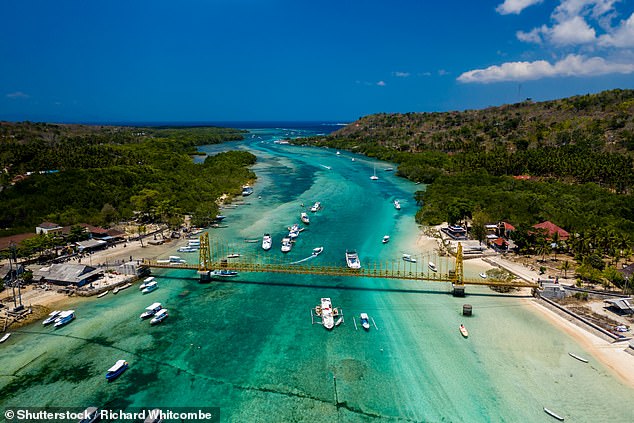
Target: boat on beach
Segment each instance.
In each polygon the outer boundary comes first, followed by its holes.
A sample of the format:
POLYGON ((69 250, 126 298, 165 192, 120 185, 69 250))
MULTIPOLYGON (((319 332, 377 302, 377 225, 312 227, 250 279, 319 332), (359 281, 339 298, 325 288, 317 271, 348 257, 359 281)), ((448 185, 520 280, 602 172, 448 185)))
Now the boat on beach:
POLYGON ((543 409, 545 413, 546 413, 552 417, 560 421, 564 421, 564 417, 561 416, 557 414, 551 410, 545 407, 543 409))
POLYGON ((46 318, 42 323, 45 326, 54 322, 62 311, 58 310, 55 310, 48 315, 50 316, 46 318))
POLYGON ((254 191, 253 192, 253 188, 248 185, 244 185, 242 188, 242 196, 247 196, 251 195, 254 191))
POLYGON ((64 326, 75 318, 74 311, 75 310, 66 310, 68 311, 63 311, 55 321, 54 327, 57 328, 64 326))
POLYGON ((126 284, 117 287, 113 289, 113 294, 117 294, 120 291, 128 288, 132 285, 130 283, 126 283, 126 284))
POLYGON ((417 262, 416 258, 413 257, 409 254, 403 254, 402 257, 403 260, 408 262, 415 263, 417 262))
POLYGON ((105 376, 108 381, 111 381, 115 379, 121 375, 128 367, 128 362, 124 360, 118 360, 107 372, 105 376))
POLYGON ((238 258, 242 255, 238 253, 230 253, 232 254, 228 254, 227 257, 228 259, 233 258, 238 258))
POLYGON ((163 308, 156 313, 152 319, 151 318, 150 324, 153 325, 160 323, 166 318, 168 317, 168 310, 163 308))
POLYGON ((301 221, 305 224, 309 224, 310 222, 310 220, 308 214, 304 212, 302 212, 300 216, 301 221))
POLYGON ((361 325, 366 331, 370 329, 369 318, 367 314, 368 313, 360 313, 360 321, 361 325))
POLYGON ((358 269, 362 266, 361 265, 358 254, 355 250, 346 250, 345 256, 346 260, 347 266, 352 269, 358 269))
POLYGON ((272 246, 272 239, 270 235, 271 234, 265 233, 262 240, 262 249, 266 251, 270 250, 272 246))
POLYGON ((11 335, 11 333, 7 333, 1 338, 0 339, 0 343, 4 343, 11 335))
POLYGON ((437 272, 437 268, 435 264, 434 263, 430 261, 428 264, 429 269, 433 272, 437 272))
POLYGON ((463 337, 467 338, 468 336, 468 332, 466 328, 462 323, 459 328, 460 332, 461 333, 463 337))
POLYGON ((390 238, 390 236, 389 235, 385 235, 382 240, 382 243, 385 244, 389 242, 390 238))
POLYGON ((158 311, 162 309, 162 307, 161 303, 156 302, 158 303, 154 303, 144 309, 147 310, 141 314, 140 317, 141 319, 145 319, 155 315, 158 311))
POLYGON ((587 363, 588 363, 588 360, 575 354, 571 352, 567 353, 572 357, 582 362, 587 363))
POLYGON ((109 293, 109 290, 107 290, 97 295, 97 298, 101 298, 105 296, 109 293))

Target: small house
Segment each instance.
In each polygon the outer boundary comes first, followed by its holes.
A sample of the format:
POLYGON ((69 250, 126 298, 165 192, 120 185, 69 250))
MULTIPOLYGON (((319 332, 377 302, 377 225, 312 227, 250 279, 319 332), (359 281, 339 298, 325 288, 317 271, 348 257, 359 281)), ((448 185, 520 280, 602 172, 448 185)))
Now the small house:
POLYGON ((609 310, 610 309, 618 314, 634 314, 634 306, 631 302, 632 298, 617 298, 613 299, 609 299, 603 300, 609 310))
POLYGON ((66 263, 62 264, 53 264, 34 271, 33 274, 34 280, 40 282, 45 282, 57 285, 79 287, 83 286, 102 277, 104 271, 91 266, 71 263, 66 263))
POLYGON ((63 227, 55 223, 51 222, 43 222, 37 226, 35 230, 36 234, 42 234, 56 236, 62 236, 63 227))

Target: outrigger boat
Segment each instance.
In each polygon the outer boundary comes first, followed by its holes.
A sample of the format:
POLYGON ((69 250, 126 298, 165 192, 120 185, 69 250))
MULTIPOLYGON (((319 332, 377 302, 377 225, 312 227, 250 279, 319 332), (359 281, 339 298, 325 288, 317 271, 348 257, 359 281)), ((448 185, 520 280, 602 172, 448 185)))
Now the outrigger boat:
POLYGON ((403 260, 409 262, 415 263, 418 261, 409 254, 403 254, 402 257, 403 260))
POLYGON ((154 303, 144 309, 147 310, 141 314, 139 318, 144 319, 154 316, 158 311, 162 309, 162 307, 161 303, 154 303))
POLYGON ((74 311, 75 310, 66 310, 68 311, 63 311, 55 321, 54 327, 57 328, 61 327, 73 320, 75 318, 74 311))
POLYGON ((157 289, 159 287, 157 282, 155 281, 151 281, 153 282, 148 283, 145 288, 141 291, 144 295, 145 294, 152 292, 157 289))
POLYGON ((166 309, 160 309, 151 320, 149 324, 154 325, 160 323, 166 318, 168 317, 168 310, 166 309))
POLYGON ((266 233, 268 234, 264 234, 262 242, 262 249, 266 251, 270 250, 272 246, 272 239, 270 235, 271 234, 266 233))
POLYGON ((312 255, 315 256, 316 256, 322 253, 324 249, 323 245, 322 247, 318 247, 313 249, 312 255))
POLYGON ((142 290, 146 288, 155 278, 153 277, 149 277, 145 279, 143 283, 139 286, 139 290, 142 290))

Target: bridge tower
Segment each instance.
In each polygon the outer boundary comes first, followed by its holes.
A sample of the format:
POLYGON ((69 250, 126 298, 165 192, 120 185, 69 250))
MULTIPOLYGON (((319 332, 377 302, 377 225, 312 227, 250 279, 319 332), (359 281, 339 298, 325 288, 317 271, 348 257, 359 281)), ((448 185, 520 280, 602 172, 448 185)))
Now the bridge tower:
POLYGON ((205 232, 199 237, 200 242, 199 251, 199 269, 198 267, 199 272, 202 272, 211 270, 211 260, 210 249, 209 236, 207 232, 205 232))
POLYGON ((460 242, 458 244, 456 255, 456 266, 452 281, 453 293, 454 296, 459 296, 461 297, 465 295, 465 290, 463 268, 463 259, 462 246, 460 242))

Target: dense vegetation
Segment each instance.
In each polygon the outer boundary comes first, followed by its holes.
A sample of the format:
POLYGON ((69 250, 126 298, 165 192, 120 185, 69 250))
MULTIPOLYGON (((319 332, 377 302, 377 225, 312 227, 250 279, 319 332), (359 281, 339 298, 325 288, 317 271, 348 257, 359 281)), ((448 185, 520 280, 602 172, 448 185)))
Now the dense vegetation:
POLYGON ((167 222, 185 213, 193 214, 195 222, 202 223, 217 212, 215 201, 222 193, 239 193, 241 185, 256 176, 247 167, 255 162, 255 156, 247 152, 229 152, 209 157, 201 164, 195 164, 191 157, 197 146, 242 138, 241 132, 233 129, 203 127, 195 128, 142 128, 26 123, 0 123, 0 164, 3 169, 0 216, 0 226, 5 234, 33 231, 34 226, 46 219, 64 225, 72 225, 81 222, 104 225, 133 217, 135 211, 141 219, 161 220, 167 222), (8 182, 27 172, 34 173, 12 184, 8 182), (38 173, 42 171, 55 171, 52 173, 38 173))
POLYGON ((416 198, 422 206, 417 215, 418 223, 437 224, 444 221, 453 222, 475 214, 492 222, 506 220, 518 227, 529 226, 544 220, 550 220, 574 234, 597 233, 599 229, 624 235, 629 246, 634 232, 634 90, 614 90, 595 94, 539 103, 528 101, 512 105, 460 112, 435 113, 379 114, 364 117, 327 137, 319 137, 295 141, 353 151, 399 164, 398 175, 429 185, 425 191, 418 192, 416 198))

